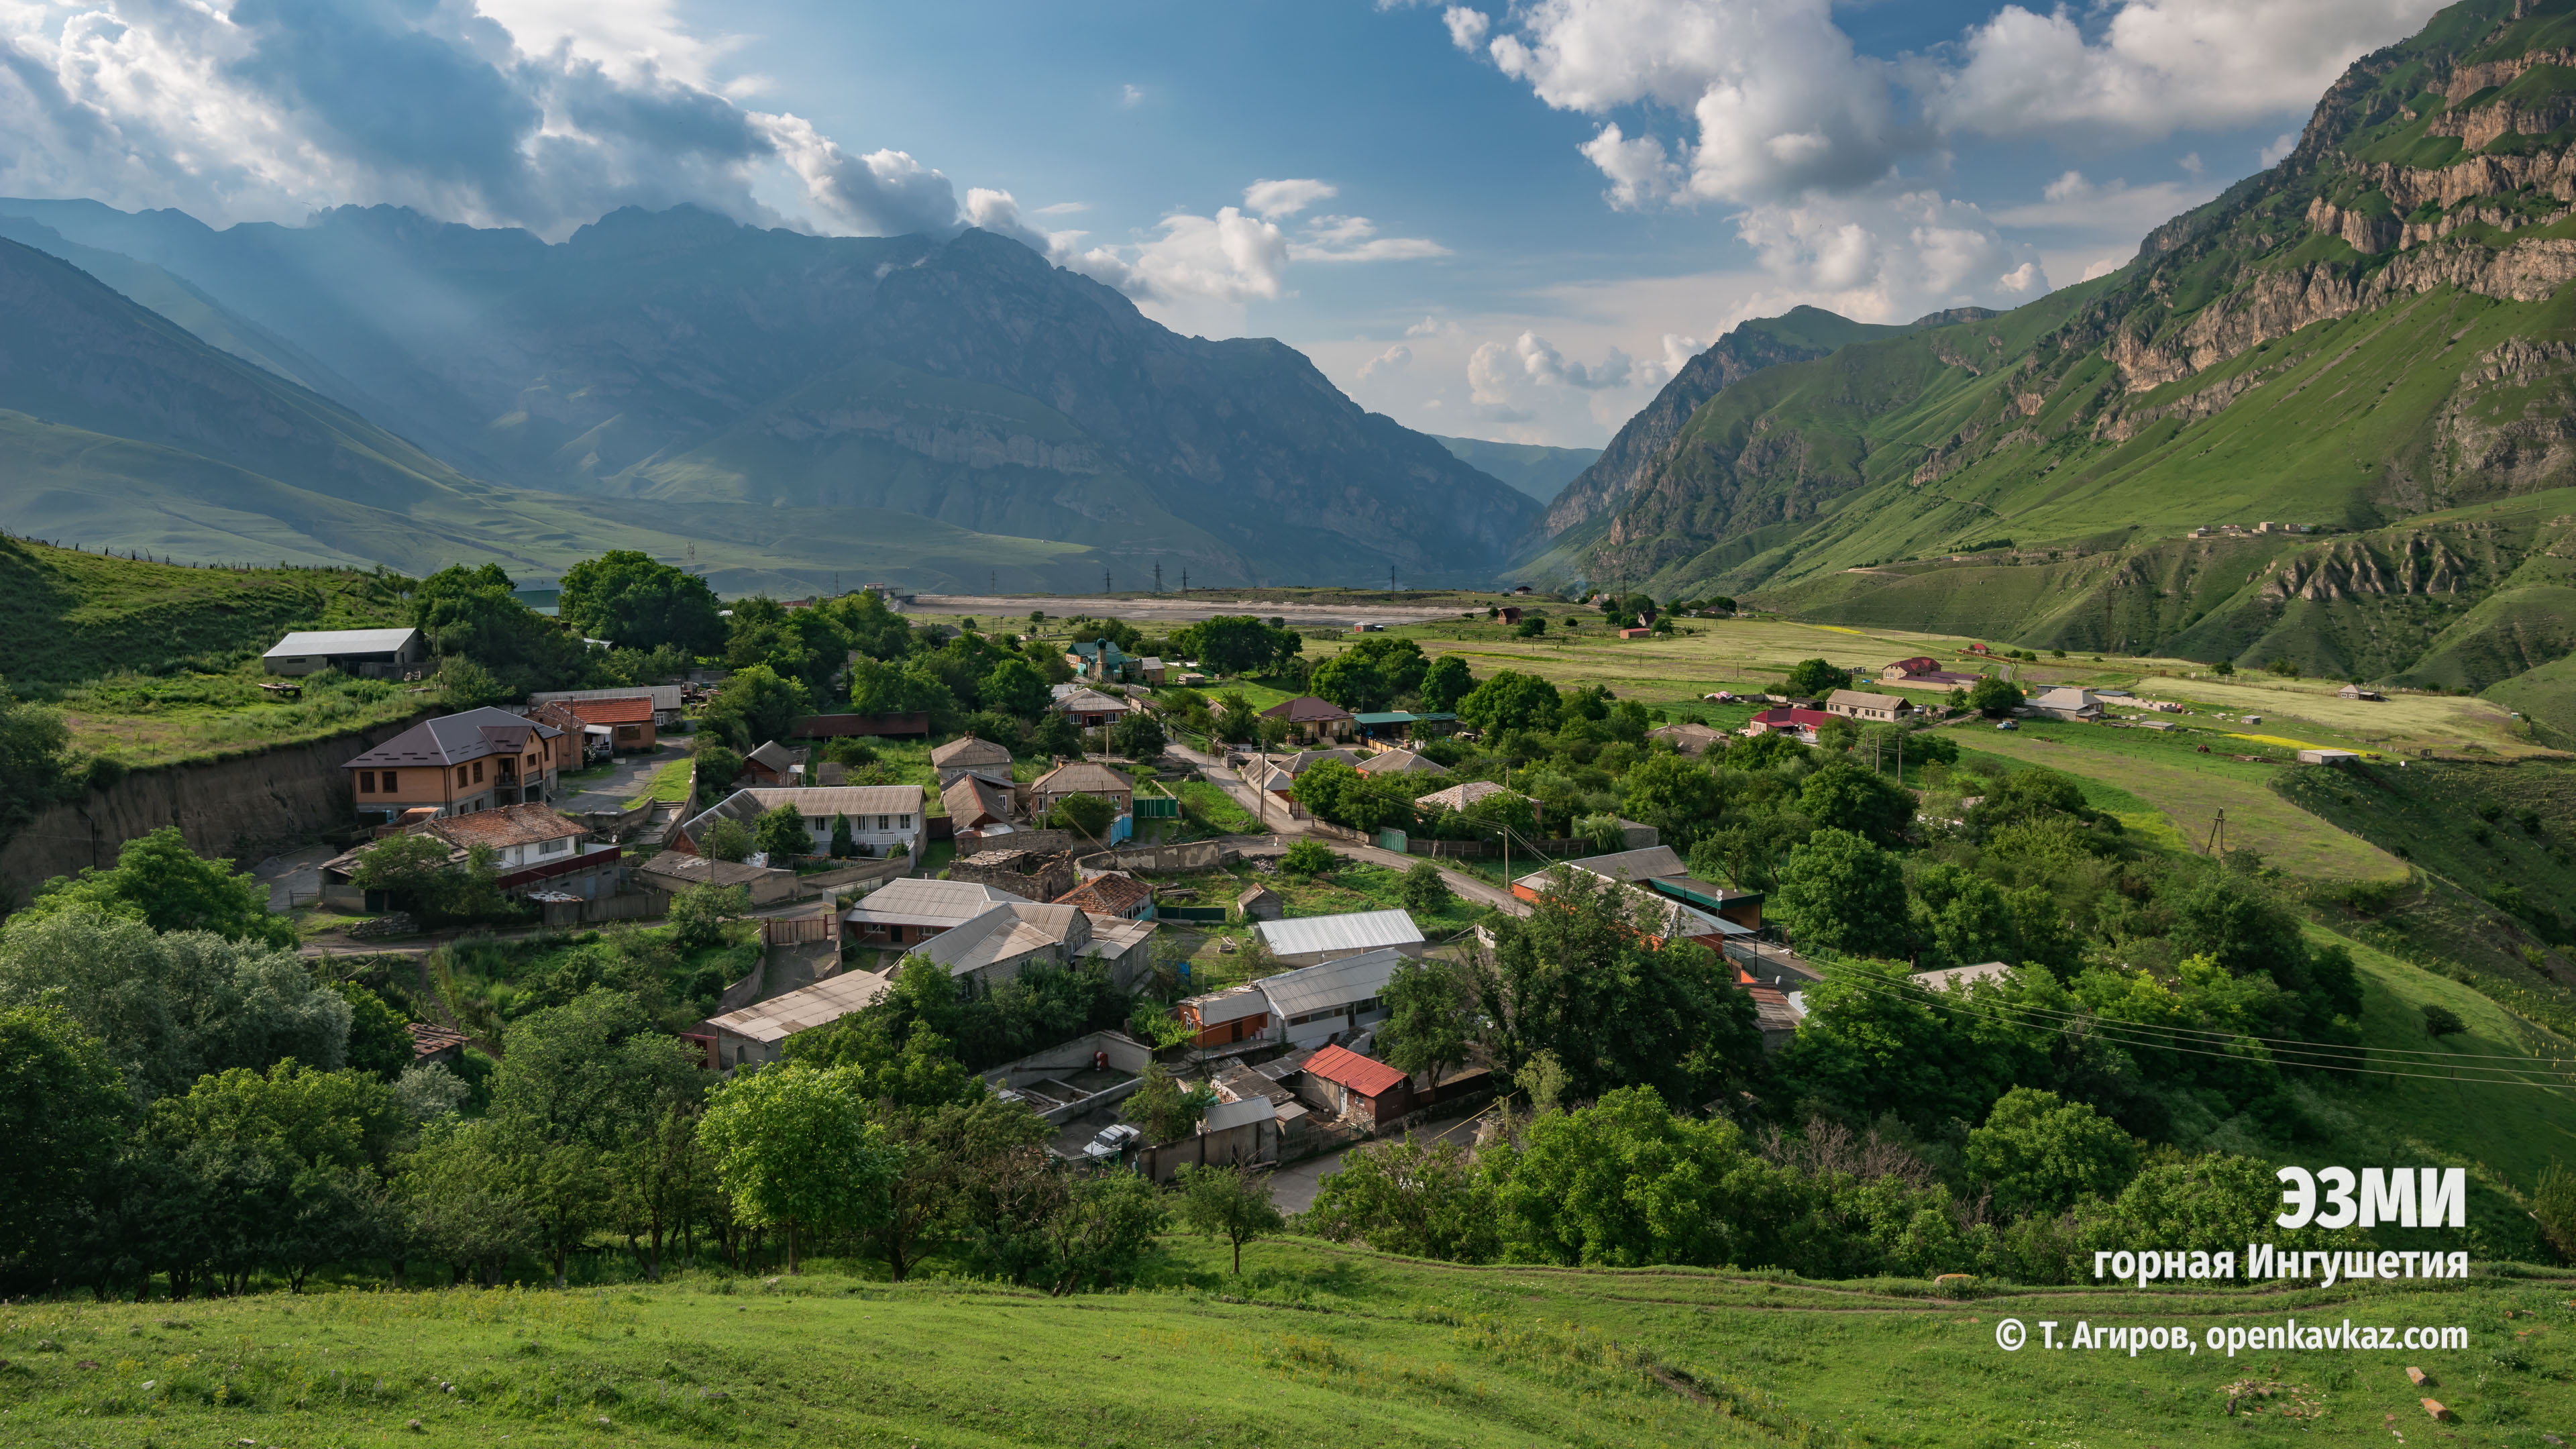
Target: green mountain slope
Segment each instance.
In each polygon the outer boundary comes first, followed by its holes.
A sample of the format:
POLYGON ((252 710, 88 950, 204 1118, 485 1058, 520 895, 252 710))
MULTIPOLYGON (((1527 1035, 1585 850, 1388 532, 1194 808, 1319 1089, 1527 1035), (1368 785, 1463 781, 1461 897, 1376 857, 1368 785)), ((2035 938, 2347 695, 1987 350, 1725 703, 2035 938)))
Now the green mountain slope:
POLYGON ((1455 456, 1544 505, 1551 502, 1601 455, 1602 449, 1566 448, 1434 435, 1429 435, 1455 456))
POLYGON ((13 321, 0 335, 0 525, 20 535, 203 561, 390 567, 416 576, 453 563, 498 562, 516 574, 544 578, 607 548, 634 548, 675 560, 694 554, 720 589, 804 591, 835 576, 983 588, 1006 571, 1014 588, 1087 585, 1096 575, 1081 544, 988 535, 925 517, 870 508, 748 508, 724 501, 614 500, 505 488, 468 477, 344 408, 206 343, 59 259, 0 240, 0 307, 13 321))
POLYGON ((1569 572, 1668 593, 1747 592, 1819 619, 1898 622, 2071 648, 2157 650, 2252 663, 2279 656, 2336 674, 2483 689, 2561 657, 2576 640, 2558 552, 2567 502, 2538 496, 2576 483, 2576 302, 2561 290, 2576 274, 2576 190, 2557 177, 2576 140, 2576 72, 2556 63, 2576 33, 2569 0, 2471 0, 2443 12, 2416 39, 2363 59, 2325 96, 2297 149, 2278 166, 2153 233, 2128 268, 2005 314, 1852 342, 1827 357, 1783 362, 1737 380, 1700 403, 1626 495, 1579 517, 1555 512, 1551 547, 1569 572), (2306 525, 2307 534, 2228 536, 2266 523, 2306 525))

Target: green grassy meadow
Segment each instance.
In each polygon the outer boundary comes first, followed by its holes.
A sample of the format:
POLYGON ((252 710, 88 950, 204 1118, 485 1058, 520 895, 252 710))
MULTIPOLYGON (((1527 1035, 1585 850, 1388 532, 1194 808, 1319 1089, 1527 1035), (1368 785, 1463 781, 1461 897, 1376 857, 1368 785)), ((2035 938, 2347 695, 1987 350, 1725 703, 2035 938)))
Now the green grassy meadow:
POLYGON ((1590 1271, 1427 1264, 1294 1237, 1252 1244, 1236 1279, 1216 1246, 1166 1238, 1133 1291, 1059 1298, 960 1280, 870 1281, 823 1260, 796 1277, 685 1273, 669 1284, 387 1293, 351 1290, 178 1304, 19 1303, 0 1312, 0 1445, 707 1444, 954 1446, 1229 1446, 1344 1442, 1393 1446, 1630 1446, 1716 1444, 1967 1446, 2392 1442, 2539 1446, 2576 1416, 2576 1318, 2564 1279, 2481 1278, 2454 1285, 2183 1293, 2069 1289, 1940 1300, 1918 1281, 1823 1284, 1719 1270, 1590 1271), (2467 1327, 2467 1349, 2396 1351, 2078 1350, 1996 1346, 2002 1318, 2059 1325, 2213 1327, 2304 1323, 2467 1327), (2460 1422, 2436 1426, 2417 1400, 2436 1394, 2460 1422), (2403 1373, 2412 1364, 2434 1379, 2417 1390, 2403 1373))

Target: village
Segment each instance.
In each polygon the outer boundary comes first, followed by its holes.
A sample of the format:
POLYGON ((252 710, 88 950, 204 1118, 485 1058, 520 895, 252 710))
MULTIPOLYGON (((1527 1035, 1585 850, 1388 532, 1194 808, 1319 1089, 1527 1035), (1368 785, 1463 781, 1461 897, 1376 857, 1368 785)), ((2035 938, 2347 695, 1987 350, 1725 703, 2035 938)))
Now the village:
MULTIPOLYGON (((667 920, 676 901, 715 898, 757 934, 758 962, 677 1035, 718 1073, 787 1062, 794 1039, 868 1010, 917 962, 937 968, 971 1001, 1037 970, 1098 972, 1149 1027, 1092 1029, 979 1072, 995 1093, 1027 1104, 1055 1131, 1049 1149, 1070 1167, 1128 1167, 1165 1182, 1186 1164, 1278 1169, 1385 1134, 1474 1118, 1497 1097, 1490 1063, 1466 1060, 1410 1071, 1375 1056, 1398 970, 1426 959, 1459 963, 1494 936, 1465 912, 1519 915, 1568 879, 1613 891, 1647 942, 1707 947, 1750 999, 1768 1052, 1793 1039, 1821 970, 1763 918, 1764 892, 1699 878, 1653 824, 1613 818, 1608 835, 1544 829, 1544 806, 1490 778, 1449 779, 1477 732, 1453 709, 1350 709, 1312 693, 1279 698, 1227 741, 1190 725, 1185 703, 1210 682, 1199 662, 1130 653, 1109 637, 1064 640, 1045 708, 1091 749, 1029 761, 972 732, 936 741, 928 712, 805 714, 747 750, 688 752, 724 672, 653 685, 534 692, 521 702, 425 719, 341 766, 361 841, 309 866, 313 904, 349 923, 310 951, 400 949, 424 933, 369 860, 390 839, 433 841, 449 871, 479 862, 540 933, 667 920), (1399 871, 1467 911, 1291 910, 1281 890, 1294 841, 1346 863, 1399 871), (1351 829, 1308 809, 1299 786, 1326 767, 1411 798, 1411 828, 1351 829), (1207 1098, 1187 1137, 1157 1142, 1120 1110, 1156 1066, 1207 1098), (577 776, 634 761, 688 775, 679 797, 624 804, 581 787, 577 776), (927 748, 925 783, 882 783, 883 769, 847 762, 896 744, 927 748), (1180 789, 1212 786, 1240 829, 1186 831, 1180 789), (739 772, 721 780, 697 773, 711 759, 739 772)), ((1643 748, 1692 760, 1762 736, 1849 749, 1867 724, 1899 779, 1907 735, 1941 723, 2106 722, 2170 729, 2151 714, 2181 708, 2116 689, 2042 688, 2024 698, 1978 644, 1947 660, 1918 654, 1869 670, 1792 672, 1813 694, 1709 692, 1708 702, 1753 708, 1731 732, 1686 717, 1643 730, 1643 748)), ((417 629, 290 633, 262 658, 280 689, 319 672, 420 678, 427 658, 417 629)), ((410 1023, 424 1063, 494 1048, 447 1021, 410 1023)), ((1615 618, 1608 637, 1659 638, 1679 619, 1719 613, 1646 606, 1615 618)), ((2007 968, 1992 960, 1917 972, 1926 989, 1991 978, 2007 968)), ((1518 633, 1526 603, 1486 611, 1518 633)), ((1357 619, 1351 635, 1384 636, 1382 621, 1357 619)))

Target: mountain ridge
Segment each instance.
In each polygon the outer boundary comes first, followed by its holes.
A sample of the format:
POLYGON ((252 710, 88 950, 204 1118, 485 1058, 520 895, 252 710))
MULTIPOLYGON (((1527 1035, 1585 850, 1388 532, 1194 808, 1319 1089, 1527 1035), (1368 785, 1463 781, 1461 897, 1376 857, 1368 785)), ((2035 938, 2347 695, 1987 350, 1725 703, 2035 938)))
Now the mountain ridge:
POLYGON ((1748 594, 1820 621, 1908 618, 2028 644, 2293 663, 2315 672, 2491 689, 2564 649, 2555 581, 2530 560, 2575 548, 2523 505, 2576 482, 2576 73, 2555 56, 2576 52, 2576 7, 2563 0, 2468 0, 2436 15, 2417 36, 2356 61, 2324 95, 2288 157, 2150 232, 2124 268, 2002 314, 1851 343, 1826 358, 1792 359, 1735 380, 1697 405, 1623 496, 1558 532, 1560 571, 1662 592, 1748 594), (2466 510, 2517 541, 2474 568, 2423 564, 2456 540, 2422 520, 2466 510), (2190 563, 2237 547, 2190 534, 2272 521, 2332 530, 2267 538, 2249 578, 2190 563))
MULTIPOLYGON (((1159 563, 1213 582, 1382 581, 1391 569, 1425 583, 1480 579, 1501 566, 1539 507, 1428 439, 1351 402, 1300 354, 1271 339, 1183 339, 1145 318, 1122 294, 1051 265, 1015 241, 972 229, 954 238, 828 238, 748 227, 694 207, 614 211, 552 246, 527 233, 439 224, 397 207, 340 208, 302 229, 256 224, 216 231, 178 213, 120 213, 93 203, 0 201, 0 215, 161 271, 316 362, 342 403, 476 477, 570 495, 690 503, 689 479, 724 479, 723 502, 799 512, 805 526, 850 505, 1016 520, 1030 541, 1073 536, 1136 569, 1159 563), (1084 436, 1070 451, 1011 441, 1030 461, 1016 471, 960 468, 884 434, 877 452, 854 448, 830 425, 750 437, 743 427, 786 399, 867 360, 1023 395, 1084 436), (1003 495, 946 507, 960 488, 1003 495)), ((991 428, 991 408, 945 429, 991 428)))

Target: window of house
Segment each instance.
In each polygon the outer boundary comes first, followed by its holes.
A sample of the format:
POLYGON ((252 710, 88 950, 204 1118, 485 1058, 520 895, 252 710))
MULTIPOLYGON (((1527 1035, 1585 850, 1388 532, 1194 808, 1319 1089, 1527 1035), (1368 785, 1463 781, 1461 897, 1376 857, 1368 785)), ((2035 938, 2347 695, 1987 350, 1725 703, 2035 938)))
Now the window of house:
POLYGON ((459 765, 456 769, 456 783, 460 786, 466 785, 469 781, 469 773, 467 767, 459 765))
POLYGON ((395 793, 398 772, 391 770, 381 771, 380 782, 382 791, 386 793, 395 793))
POLYGON ((875 829, 881 832, 891 829, 890 821, 891 817, 884 815, 877 815, 875 829))
POLYGON ((911 815, 904 814, 897 817, 897 828, 908 831, 911 827, 911 815))
POLYGON ((471 765, 473 782, 478 783, 484 782, 484 769, 482 761, 476 761, 471 765))
POLYGON ((374 771, 360 771, 358 775, 358 793, 376 793, 376 780, 374 771))
POLYGON ((570 837, 548 840, 540 844, 539 854, 550 854, 559 853, 569 848, 572 842, 570 837))

